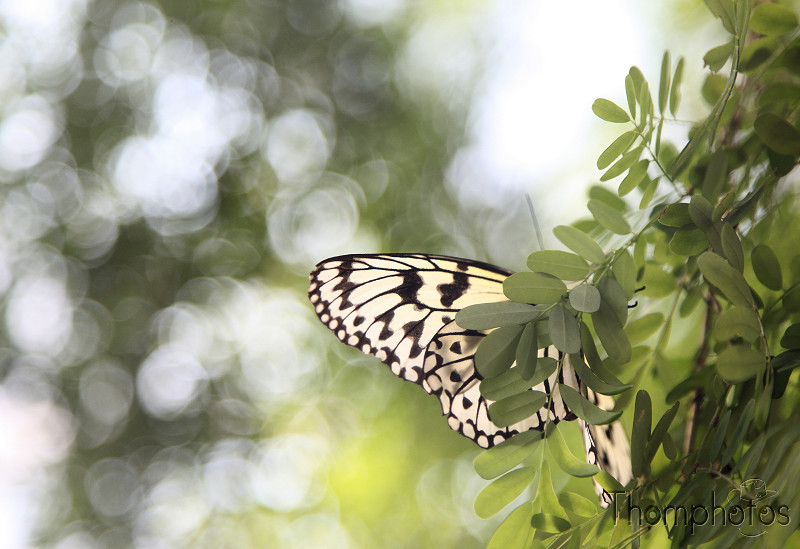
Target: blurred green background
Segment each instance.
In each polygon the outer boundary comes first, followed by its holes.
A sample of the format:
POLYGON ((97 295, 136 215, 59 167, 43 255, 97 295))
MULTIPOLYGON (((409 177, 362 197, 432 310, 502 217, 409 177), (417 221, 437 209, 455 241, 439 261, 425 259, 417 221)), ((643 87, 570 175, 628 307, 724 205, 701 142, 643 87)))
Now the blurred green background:
MULTIPOLYGON (((448 429, 436 401, 411 384, 398 382, 378 361, 343 346, 317 321, 306 298, 307 274, 323 258, 350 252, 421 251, 476 258, 519 269, 537 241, 523 197, 532 195, 547 244, 551 226, 584 216, 584 188, 599 176, 592 164, 615 130, 592 119, 590 104, 598 95, 620 100, 629 64, 637 64, 655 81, 663 48, 687 57, 687 85, 697 87, 704 52, 724 37, 699 1, 654 3, 646 0, 599 2, 351 0, 191 1, 32 0, 0 2, 0 278, 4 325, 0 335, 0 548, 211 547, 481 547, 499 520, 478 520, 471 506, 484 483, 471 468, 478 448, 448 429)), ((684 110, 689 118, 704 113, 695 92, 684 110)))

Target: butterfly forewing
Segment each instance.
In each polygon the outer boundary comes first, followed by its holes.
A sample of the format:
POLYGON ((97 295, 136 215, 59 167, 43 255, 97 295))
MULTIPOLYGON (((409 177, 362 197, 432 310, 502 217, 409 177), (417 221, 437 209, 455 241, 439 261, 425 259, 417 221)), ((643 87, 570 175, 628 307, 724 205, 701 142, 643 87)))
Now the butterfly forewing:
MULTIPOLYGON (((479 385, 481 378, 475 368, 474 355, 485 332, 461 329, 454 321, 456 312, 469 305, 506 300, 502 290, 502 281, 512 273, 495 266, 470 260, 425 254, 345 255, 323 261, 311 275, 309 296, 319 318, 346 344, 377 357, 389 366, 395 375, 418 384, 427 392, 438 397, 450 427, 484 447, 490 447, 516 433, 532 429, 542 429, 547 418, 545 409, 527 419, 507 427, 496 426, 489 417, 487 401, 480 394, 479 385)), ((578 388, 578 382, 571 368, 565 368, 534 388, 547 393, 559 382, 578 388)), ((555 421, 574 418, 559 397, 556 389, 550 408, 550 417, 555 421)), ((540 350, 543 355, 556 353, 554 348, 540 350)))

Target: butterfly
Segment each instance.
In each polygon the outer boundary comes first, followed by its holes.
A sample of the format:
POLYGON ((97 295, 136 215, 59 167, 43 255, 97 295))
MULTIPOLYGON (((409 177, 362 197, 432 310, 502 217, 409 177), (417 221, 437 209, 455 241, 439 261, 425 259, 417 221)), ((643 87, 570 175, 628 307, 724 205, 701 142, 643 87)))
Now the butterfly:
MULTIPOLYGON (((483 448, 489 448, 519 433, 533 429, 542 431, 548 423, 578 419, 583 435, 588 462, 600 466, 624 485, 632 477, 627 439, 619 422, 604 426, 591 426, 578 418, 560 398, 558 383, 581 391, 581 382, 567 357, 552 346, 539 350, 539 355, 562 360, 562 366, 532 389, 551 395, 550 403, 528 418, 505 427, 495 425, 489 414, 489 402, 480 392, 481 376, 475 366, 475 352, 487 332, 461 328, 455 321, 456 312, 469 305, 507 300, 501 285, 512 272, 488 263, 446 256, 417 253, 340 255, 320 262, 310 276, 309 298, 319 319, 345 344, 377 357, 398 377, 419 385, 428 393, 437 396, 450 427, 483 448)), ((588 398, 600 407, 610 409, 614 399, 583 388, 588 398)), ((610 496, 598 488, 603 504, 610 503, 610 496)))

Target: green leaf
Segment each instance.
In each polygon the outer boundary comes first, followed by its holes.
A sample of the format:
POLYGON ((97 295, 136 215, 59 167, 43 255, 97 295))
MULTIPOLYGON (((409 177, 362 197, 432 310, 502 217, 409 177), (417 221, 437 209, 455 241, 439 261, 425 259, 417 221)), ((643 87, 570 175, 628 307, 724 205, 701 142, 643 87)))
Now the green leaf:
POLYGON ((591 185, 588 192, 588 197, 598 200, 605 203, 620 212, 625 212, 627 208, 626 202, 615 193, 603 186, 599 185, 591 185))
POLYGON ((593 425, 603 425, 608 424, 618 419, 622 411, 609 412, 598 407, 589 401, 574 389, 563 384, 559 384, 558 386, 562 398, 567 406, 575 415, 593 425))
POLYGON ((633 83, 634 91, 637 102, 641 91, 642 87, 645 83, 645 80, 643 74, 639 68, 633 65, 629 70, 629 74, 628 74, 631 78, 633 83))
POLYGON ((512 471, 495 480, 481 491, 476 498, 474 508, 477 515, 482 518, 488 518, 500 511, 509 504, 531 484, 536 475, 536 470, 529 467, 523 467, 512 471))
POLYGON ((534 507, 532 502, 526 502, 517 507, 500 525, 493 534, 488 544, 487 549, 528 549, 530 541, 533 535, 533 527, 531 524, 531 519, 534 514, 534 507))
POLYGON ((558 516, 546 513, 536 513, 531 518, 531 525, 537 530, 549 533, 559 533, 568 530, 571 526, 570 522, 566 519, 558 516))
POLYGON ((560 279, 548 275, 532 272, 519 272, 511 275, 503 281, 503 293, 510 299, 517 302, 546 304, 558 302, 567 291, 566 286, 560 279))
POLYGON ((723 190, 727 181, 727 152, 723 149, 718 149, 712 156, 709 162, 702 186, 702 195, 711 201, 716 201, 717 197, 723 190))
POLYGON ((680 229, 674 233, 670 241, 669 249, 677 255, 686 256, 693 256, 702 252, 708 248, 709 244, 704 232, 699 229, 680 229))
POLYGON ((689 214, 689 203, 676 203, 668 206, 665 209, 658 219, 659 223, 666 226, 675 227, 682 227, 692 223, 692 219, 689 214))
MULTIPOLYGON (((635 118, 636 114, 636 91, 633 78, 629 73, 625 79, 625 87, 627 103, 629 108, 630 113, 632 118, 635 118)), ((602 170, 604 167, 597 166, 602 170)))
POLYGON ((782 287, 782 275, 780 263, 776 254, 767 244, 759 244, 753 250, 751 254, 752 265, 757 278, 766 287, 773 290, 780 290, 782 287))
POLYGON ((749 342, 753 342, 760 336, 761 330, 755 312, 751 309, 735 307, 730 307, 721 313, 714 323, 713 334, 718 341, 727 341, 739 337, 749 342))
POLYGON ((597 513, 597 508, 593 502, 582 496, 573 492, 565 491, 558 494, 558 500, 562 507, 570 514, 580 517, 594 517, 597 513))
POLYGON ((538 502, 543 513, 566 520, 567 515, 559 503, 553 488, 550 470, 547 462, 541 463, 540 478, 536 495, 534 499, 535 503, 538 502))
POLYGON ((692 220, 705 234, 713 250, 718 253, 722 253, 720 230, 719 224, 714 222, 712 216, 713 212, 713 208, 706 198, 699 195, 694 195, 691 199, 688 211, 692 220))
POLYGON ((605 471, 602 470, 594 476, 593 480, 597 482, 606 492, 612 495, 621 494, 625 493, 624 487, 620 484, 618 480, 605 471))
POLYGON ((618 282, 614 278, 608 277, 604 277, 597 286, 601 294, 604 303, 611 307, 619 321, 620 325, 624 326, 628 316, 627 297, 618 282))
POLYGON ((754 401, 750 400, 741 414, 738 422, 732 433, 731 438, 727 441, 727 448, 720 461, 720 465, 723 467, 728 464, 735 454, 740 448, 741 443, 744 437, 747 433, 752 419, 755 405, 754 401))
POLYGON ((507 370, 515 360, 516 348, 523 329, 522 326, 507 326, 495 330, 488 334, 481 342, 475 354, 475 367, 483 378, 490 378, 499 375, 507 370))
POLYGON ((734 8, 731 0, 704 0, 709 9, 715 16, 720 18, 724 27, 730 34, 734 34, 736 31, 736 24, 734 8))
POLYGON ((776 372, 789 371, 800 366, 800 351, 796 350, 789 350, 778 355, 771 360, 771 366, 776 372))
POLYGON ((521 377, 520 373, 516 367, 512 368, 496 377, 484 379, 480 382, 480 391, 484 398, 494 401, 501 400, 515 394, 521 393, 542 382, 549 377, 555 372, 557 365, 557 361, 551 357, 538 357, 537 362, 537 366, 533 377, 527 380, 521 377))
POLYGON ((609 166, 617 157, 625 153, 631 146, 635 140, 637 135, 635 131, 627 131, 616 138, 601 154, 598 158, 597 163, 597 168, 602 170, 609 166))
POLYGON ((732 225, 727 222, 723 224, 721 234, 721 240, 723 252, 729 263, 742 274, 744 267, 744 259, 742 245, 735 230, 732 225))
POLYGON ((704 65, 709 67, 711 71, 716 72, 720 70, 723 67, 730 57, 733 51, 733 42, 729 42, 718 46, 717 46, 708 51, 703 57, 704 65))
POLYGON ((763 143, 778 153, 791 156, 795 156, 800 154, 800 132, 795 127, 785 120, 770 112, 766 112, 758 116, 754 123, 754 128, 756 133, 763 143))
POLYGON ((662 313, 651 313, 626 324, 625 331, 632 346, 643 342, 656 332, 664 324, 664 317, 662 313))
POLYGON ((750 27, 756 32, 768 36, 785 34, 793 31, 798 25, 798 20, 793 10, 788 7, 772 3, 765 3, 757 5, 752 13, 750 20, 750 27))
POLYGON ((531 253, 527 259, 527 265, 531 271, 546 273, 556 277, 562 280, 580 280, 587 276, 590 270, 588 265, 584 259, 577 255, 568 252, 557 250, 543 250, 531 253))
POLYGON ((535 430, 528 430, 514 436, 479 454, 474 461, 475 470, 482 478, 489 480, 500 476, 514 468, 531 455, 537 448, 539 443, 543 438, 543 432, 535 430))
POLYGON ((728 383, 740 383, 763 373, 765 365, 765 357, 762 353, 747 346, 741 345, 732 345, 723 351, 718 357, 717 370, 718 374, 728 383))
POLYGON ((488 518, 500 511, 528 487, 536 475, 536 471, 528 466, 515 470, 499 478, 487 486, 477 497, 474 506, 477 515, 483 518, 488 518))
POLYGON ((624 249, 619 255, 613 265, 612 270, 614 277, 619 284, 627 301, 633 297, 636 289, 636 270, 634 261, 629 252, 624 249))
POLYGON ((646 159, 642 159, 632 167, 620 184, 618 188, 618 194, 621 196, 625 196, 637 187, 644 179, 647 174, 647 170, 651 161, 646 159))
POLYGON ((558 428, 548 439, 548 447, 552 452, 558 466, 566 473, 572 476, 582 478, 593 476, 600 470, 596 465, 591 465, 584 460, 576 457, 570 452, 558 428))
POLYGON ((580 349, 580 341, 579 326, 575 317, 559 302, 549 313, 549 332, 554 346, 560 351, 567 353, 577 353, 580 349))
POLYGON ((645 146, 641 145, 627 152, 600 177, 600 181, 604 182, 614 178, 620 175, 633 166, 641 157, 644 147, 645 146))
POLYGON ((699 256, 697 260, 698 265, 705 279, 719 289, 733 305, 749 308, 754 306, 753 296, 747 283, 741 274, 727 263, 723 258, 712 252, 708 251, 699 256))
POLYGON ((626 364, 630 359, 632 350, 629 342, 617 315, 610 306, 601 301, 601 306, 599 310, 592 314, 592 320, 598 336, 609 357, 619 364, 626 364))
POLYGON ((650 435, 652 416, 652 403, 649 395, 644 389, 637 392, 635 404, 634 417, 631 440, 631 462, 633 473, 635 477, 642 477, 649 474, 649 461, 646 456, 646 448, 650 435))
POLYGON ((661 269, 660 266, 654 263, 647 263, 645 267, 644 275, 642 281, 645 288, 642 292, 643 295, 654 297, 665 297, 673 292, 676 286, 676 281, 673 275, 661 269))
POLYGON ((662 416, 658 422, 649 439, 645 451, 645 455, 648 463, 652 462, 659 447, 668 435, 668 430, 677 413, 680 404, 676 402, 662 416))
POLYGON ((661 71, 659 85, 659 112, 663 115, 666 109, 670 87, 671 67, 671 62, 669 52, 665 50, 662 59, 661 71))
POLYGON ((599 291, 593 286, 589 284, 581 284, 572 289, 569 294, 570 305, 577 311, 591 313, 599 309, 601 298, 599 291))
POLYGON ((596 264, 602 264, 605 260, 605 255, 601 247, 590 237, 582 231, 574 227, 565 225, 559 225, 554 228, 553 232, 557 239, 563 243, 568 248, 580 256, 596 264))
POLYGON ((485 330, 502 326, 517 325, 524 324, 539 317, 542 313, 541 309, 528 304, 509 301, 501 301, 499 302, 470 305, 456 313, 455 321, 461 328, 473 330, 485 330))
POLYGON ((647 122, 647 117, 651 114, 653 105, 648 83, 645 80, 642 84, 639 94, 640 116, 640 123, 643 127, 647 122))
POLYGON ((547 395, 539 391, 529 390, 504 398, 489 405, 489 415, 491 420, 497 425, 503 427, 507 427, 530 417, 540 410, 547 402, 547 395))
POLYGON ((535 374, 538 355, 538 345, 537 326, 535 322, 529 322, 524 328, 516 350, 516 367, 521 378, 525 380, 531 379, 535 374))
POLYGON ((782 337, 780 341, 781 346, 787 349, 800 349, 800 323, 796 323, 789 326, 782 337))
POLYGON ((684 63, 684 58, 680 57, 676 66, 673 78, 672 79, 672 86, 670 94, 670 112, 674 118, 675 117, 679 107, 681 98, 680 89, 680 85, 682 82, 684 63))
POLYGON ((600 225, 617 234, 625 235, 631 232, 630 226, 621 213, 603 202, 594 199, 590 199, 587 205, 589 210, 600 225))
POLYGON ((722 445, 725 440, 728 433, 728 424, 730 420, 731 410, 728 408, 722 416, 717 426, 715 435, 708 453, 710 460, 715 460, 717 459, 722 448, 722 445))
POLYGON ((600 98, 595 100, 592 106, 592 109, 595 115, 606 121, 614 123, 622 123, 629 122, 630 118, 626 112, 620 107, 607 99, 600 98))
POLYGON ((605 363, 601 360, 596 348, 592 335, 585 323, 581 322, 581 343, 585 360, 591 369, 591 371, 608 384, 618 387, 627 385, 616 378, 614 374, 606 367, 605 363))
POLYGON ((609 383, 599 377, 600 372, 596 373, 591 369, 587 365, 579 354, 569 354, 569 359, 570 363, 576 371, 581 382, 597 393, 608 395, 616 395, 622 393, 633 386, 630 384, 624 384, 612 375, 609 378, 609 383))

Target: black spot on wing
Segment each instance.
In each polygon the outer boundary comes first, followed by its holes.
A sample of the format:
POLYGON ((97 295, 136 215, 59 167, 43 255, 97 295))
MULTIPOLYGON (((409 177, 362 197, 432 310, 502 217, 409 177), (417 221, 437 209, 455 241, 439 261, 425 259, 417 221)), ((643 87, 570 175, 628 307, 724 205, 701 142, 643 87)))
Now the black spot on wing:
POLYGON ((465 294, 469 287, 470 286, 468 276, 464 273, 453 273, 453 283, 440 284, 437 289, 441 295, 440 302, 445 307, 451 307, 456 300, 465 294))
POLYGON ((409 355, 410 358, 414 358, 420 355, 425 350, 419 343, 424 330, 424 322, 420 321, 410 322, 403 326, 402 330, 405 334, 405 338, 411 339, 412 343, 409 355))
POLYGON ((405 302, 418 302, 418 292, 425 282, 417 271, 410 270, 402 273, 402 283, 394 290, 401 298, 405 302))

